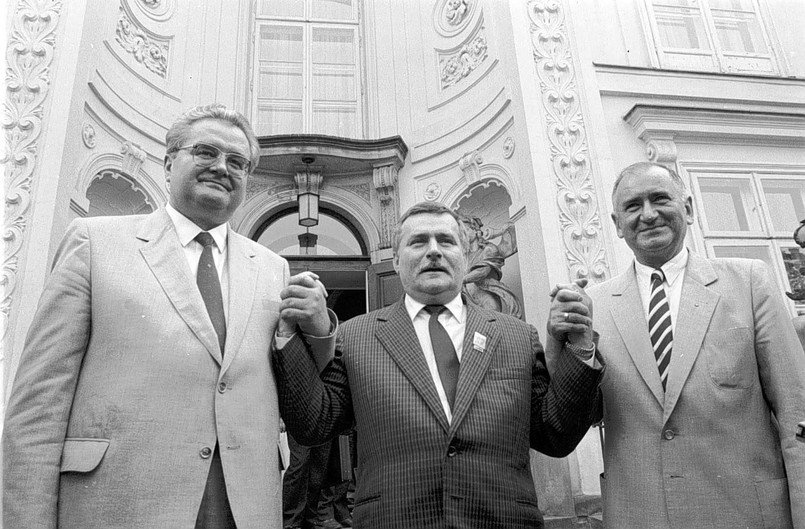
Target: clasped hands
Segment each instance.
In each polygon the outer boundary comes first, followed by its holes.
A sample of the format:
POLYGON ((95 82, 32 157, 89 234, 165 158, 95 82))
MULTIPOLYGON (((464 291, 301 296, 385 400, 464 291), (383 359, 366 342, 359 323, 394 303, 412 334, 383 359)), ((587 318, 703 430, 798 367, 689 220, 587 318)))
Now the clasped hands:
POLYGON ((289 278, 288 284, 280 293, 281 302, 280 307, 280 319, 277 330, 278 334, 282 336, 288 336, 299 330, 304 334, 317 337, 323 337, 330 334, 330 321, 326 305, 327 291, 315 273, 309 271, 305 271, 289 278))
POLYGON ((556 285, 549 294, 551 298, 551 303, 547 327, 548 335, 561 344, 567 342, 588 350, 593 346, 592 311, 592 300, 583 289, 587 284, 587 279, 578 279, 572 283, 556 285))

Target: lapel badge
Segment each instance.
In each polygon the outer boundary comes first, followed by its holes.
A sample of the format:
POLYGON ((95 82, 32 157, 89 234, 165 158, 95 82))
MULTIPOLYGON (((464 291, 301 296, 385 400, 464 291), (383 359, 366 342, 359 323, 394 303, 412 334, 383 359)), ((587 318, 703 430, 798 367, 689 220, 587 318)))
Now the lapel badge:
POLYGON ((481 352, 484 352, 486 347, 487 337, 475 331, 473 341, 473 348, 481 352))

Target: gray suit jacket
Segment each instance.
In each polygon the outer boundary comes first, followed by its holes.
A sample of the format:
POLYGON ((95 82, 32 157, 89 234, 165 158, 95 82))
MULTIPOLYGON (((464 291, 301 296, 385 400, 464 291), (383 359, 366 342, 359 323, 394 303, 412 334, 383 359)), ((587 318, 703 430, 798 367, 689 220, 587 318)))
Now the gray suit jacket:
POLYGON ((805 356, 776 286, 763 262, 740 259, 707 260, 690 252, 675 329, 667 392, 663 392, 639 295, 633 266, 616 278, 588 289, 594 303, 596 329, 600 335, 598 347, 608 366, 603 380, 605 439, 605 476, 602 480, 605 526, 615 529, 644 528, 805 528, 805 445, 795 442, 795 426, 805 418, 805 356))
POLYGON ((535 328, 515 318, 468 304, 463 353, 452 422, 448 423, 410 318, 403 302, 350 320, 340 328, 337 357, 320 376, 315 364, 300 348, 301 342, 297 337, 275 355, 282 413, 291 435, 305 443, 319 444, 356 422, 358 441, 357 487, 353 520, 355 529, 439 529, 447 527, 522 528, 543 526, 530 469, 529 447, 558 458, 573 450, 587 430, 596 408, 601 371, 588 367, 568 351, 559 357, 553 377, 548 376, 542 348, 535 328))
POLYGON ((288 279, 288 263, 263 247, 229 230, 228 239, 229 299, 227 343, 223 362, 214 330, 169 216, 162 208, 151 215, 78 219, 71 224, 60 247, 26 342, 7 409, 4 436, 4 521, 7 528, 69 528, 194 527, 211 459, 208 452, 218 441, 232 510, 239 529, 281 527, 281 487, 278 454, 279 418, 275 381, 270 362, 270 346, 278 318, 279 294, 288 279))

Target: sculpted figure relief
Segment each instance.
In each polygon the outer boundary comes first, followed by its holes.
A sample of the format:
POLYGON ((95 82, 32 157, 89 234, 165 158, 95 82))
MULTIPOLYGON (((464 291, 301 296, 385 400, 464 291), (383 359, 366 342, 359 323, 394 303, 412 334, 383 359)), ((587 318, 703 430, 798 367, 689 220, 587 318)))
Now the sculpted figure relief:
POLYGON ((510 288, 501 282, 503 265, 506 259, 517 252, 517 246, 514 225, 509 222, 499 229, 483 228, 483 222, 477 217, 464 216, 463 221, 468 232, 469 242, 467 253, 468 272, 464 278, 463 290, 476 303, 484 307, 523 319, 521 302, 510 288), (491 242, 500 237, 499 243, 491 242))

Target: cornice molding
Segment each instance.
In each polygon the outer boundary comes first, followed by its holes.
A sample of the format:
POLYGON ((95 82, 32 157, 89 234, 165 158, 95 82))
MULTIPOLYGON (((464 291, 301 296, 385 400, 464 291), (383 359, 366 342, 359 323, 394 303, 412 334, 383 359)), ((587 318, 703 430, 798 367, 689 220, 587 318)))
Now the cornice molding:
POLYGON ((805 147, 805 113, 781 113, 717 109, 711 108, 637 104, 622 118, 633 127, 640 139, 647 143, 657 140, 670 140, 675 142, 716 144, 805 147))

